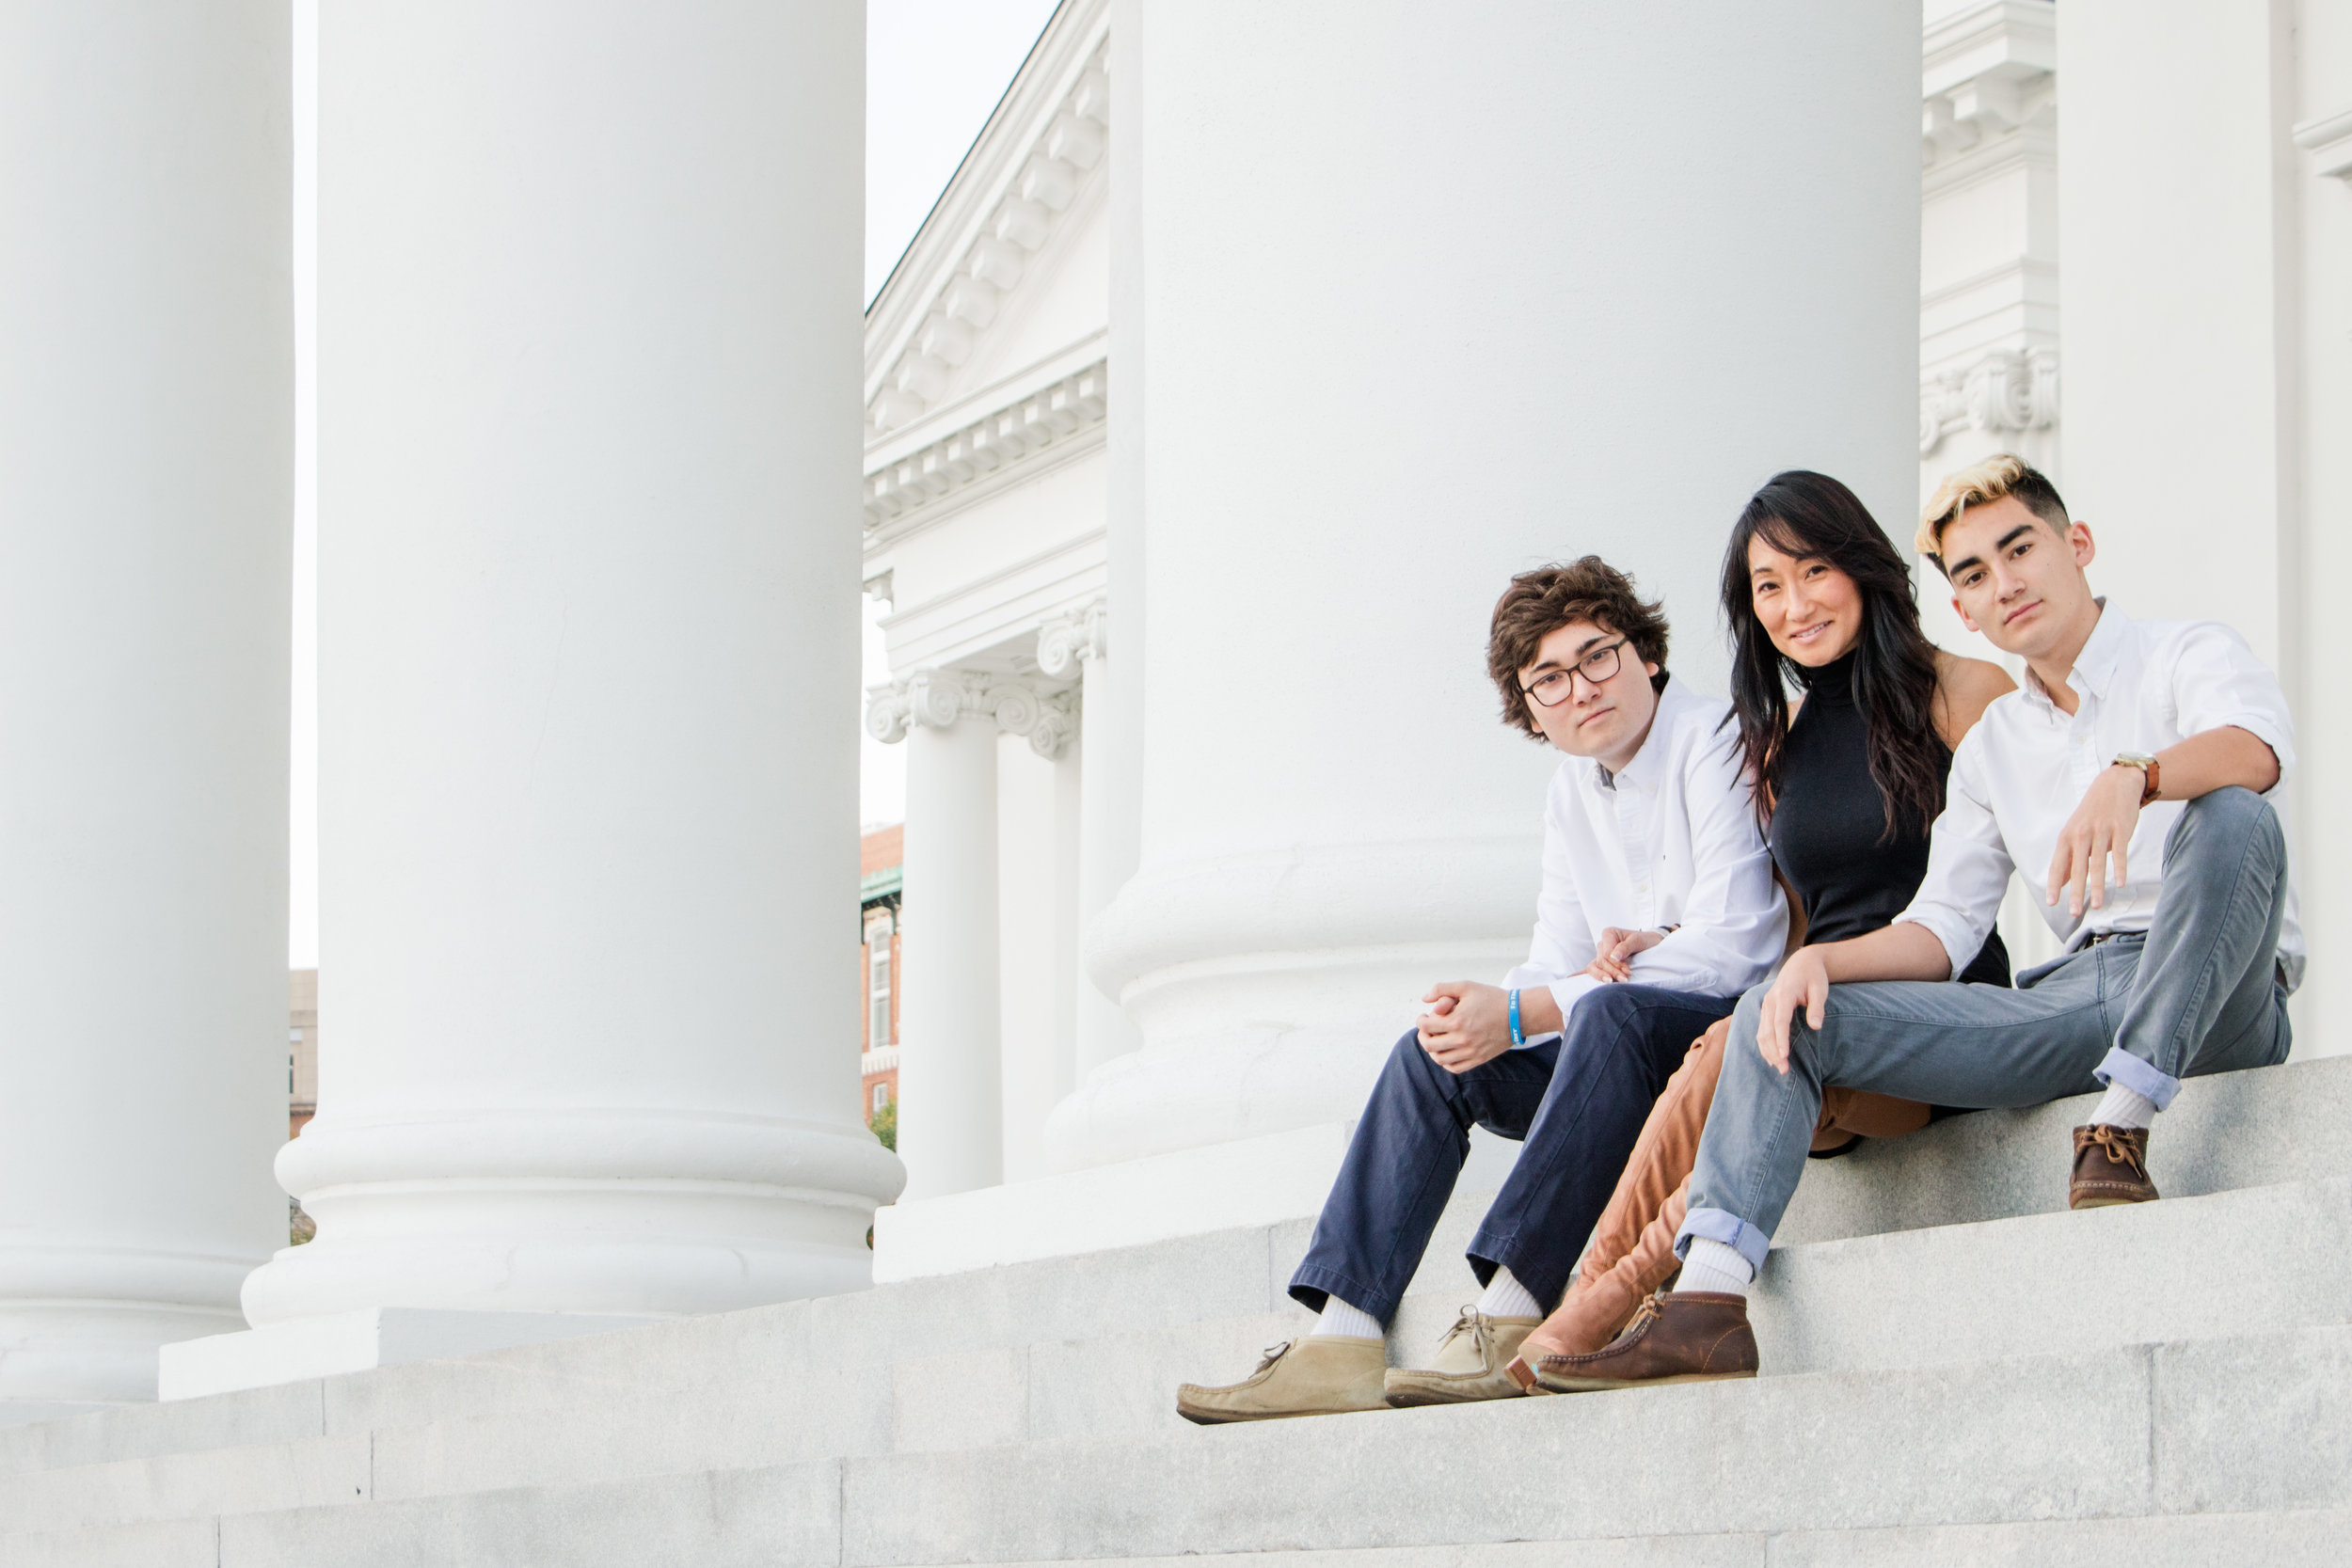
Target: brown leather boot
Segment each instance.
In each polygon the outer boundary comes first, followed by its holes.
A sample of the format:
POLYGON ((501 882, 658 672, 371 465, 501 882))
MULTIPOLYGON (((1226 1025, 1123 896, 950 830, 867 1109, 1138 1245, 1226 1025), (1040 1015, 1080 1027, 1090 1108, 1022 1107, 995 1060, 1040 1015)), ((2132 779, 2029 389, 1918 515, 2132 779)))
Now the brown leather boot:
POLYGON ((1538 1386, 1555 1393, 1756 1377, 1759 1357, 1746 1314, 1745 1296, 1718 1292, 1676 1291, 1648 1297, 1624 1334, 1603 1350, 1587 1354, 1540 1357, 1532 1368, 1538 1386))
POLYGON ((2078 1210, 2153 1201, 2160 1196, 2148 1172, 2145 1156, 2149 1131, 2099 1124, 2073 1129, 2074 1159, 2069 1194, 2070 1209, 2078 1210))

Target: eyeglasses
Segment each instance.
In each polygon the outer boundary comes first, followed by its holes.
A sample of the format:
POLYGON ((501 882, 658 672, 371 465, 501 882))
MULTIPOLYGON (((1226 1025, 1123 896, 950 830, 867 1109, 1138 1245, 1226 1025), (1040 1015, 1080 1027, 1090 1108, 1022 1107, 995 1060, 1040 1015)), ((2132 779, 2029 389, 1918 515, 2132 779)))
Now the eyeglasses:
POLYGON ((1573 692, 1573 675, 1581 674, 1587 682, 1597 688, 1618 674, 1622 664, 1622 653, 1628 640, 1621 640, 1594 649, 1570 668, 1556 668, 1547 672, 1520 689, 1544 707, 1557 706, 1567 700, 1573 692))

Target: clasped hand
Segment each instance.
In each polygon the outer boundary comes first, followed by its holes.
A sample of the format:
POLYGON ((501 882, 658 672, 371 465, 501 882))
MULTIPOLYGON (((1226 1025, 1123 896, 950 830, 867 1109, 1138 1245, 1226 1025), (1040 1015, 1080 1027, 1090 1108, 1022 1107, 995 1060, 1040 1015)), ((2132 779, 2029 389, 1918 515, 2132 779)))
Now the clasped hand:
POLYGON ((1431 1006, 1418 1022, 1418 1039, 1433 1060, 1452 1073, 1460 1074, 1502 1055, 1512 1047, 1507 992, 1500 987, 1466 981, 1445 982, 1432 988, 1422 1000, 1431 1006))

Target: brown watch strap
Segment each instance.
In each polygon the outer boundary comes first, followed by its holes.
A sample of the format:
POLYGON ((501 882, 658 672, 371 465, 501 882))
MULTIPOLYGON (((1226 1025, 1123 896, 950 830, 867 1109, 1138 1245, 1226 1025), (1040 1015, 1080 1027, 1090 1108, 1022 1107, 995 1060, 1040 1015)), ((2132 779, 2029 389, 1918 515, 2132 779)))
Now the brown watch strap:
POLYGON ((2160 793, 2160 763, 2152 755, 2143 770, 2144 775, 2143 790, 2140 801, 2142 807, 2154 800, 2160 793))

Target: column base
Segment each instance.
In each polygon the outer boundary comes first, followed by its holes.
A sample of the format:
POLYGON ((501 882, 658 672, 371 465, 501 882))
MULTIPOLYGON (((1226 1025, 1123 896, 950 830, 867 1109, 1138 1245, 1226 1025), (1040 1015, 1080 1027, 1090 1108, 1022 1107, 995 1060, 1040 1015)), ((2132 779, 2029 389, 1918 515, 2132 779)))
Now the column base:
MULTIPOLYGON (((1354 1123, 1332 1122, 1244 1140, 1151 1156, 1017 1183, 897 1204, 876 1212, 874 1279, 882 1283, 1142 1244, 1218 1230, 1312 1218, 1319 1213, 1343 1158, 1354 1123)), ((1456 1190, 1489 1191, 1499 1187, 1516 1162, 1518 1145, 1474 1128, 1470 1154, 1456 1190)))
POLYGON ((156 1355, 159 1345, 237 1327, 243 1320, 235 1307, 65 1297, 43 1302, 0 1301, 0 1426, 51 1419, 119 1404, 149 1402, 156 1397, 156 1355))
POLYGON ((158 1357, 158 1398, 166 1402, 415 1362, 473 1354, 552 1340, 613 1331, 661 1320, 644 1316, 529 1312, 457 1311, 391 1307, 360 1309, 163 1345, 158 1357))

